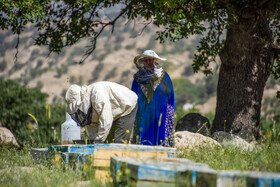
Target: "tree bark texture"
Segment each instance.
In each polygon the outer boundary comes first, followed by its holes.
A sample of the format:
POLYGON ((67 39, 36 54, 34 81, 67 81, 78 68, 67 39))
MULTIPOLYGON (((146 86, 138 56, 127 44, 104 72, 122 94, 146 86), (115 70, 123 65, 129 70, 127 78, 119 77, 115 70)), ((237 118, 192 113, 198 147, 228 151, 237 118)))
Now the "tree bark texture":
POLYGON ((251 16, 240 16, 238 22, 231 26, 227 31, 225 45, 220 55, 221 60, 221 64, 217 89, 217 99, 216 112, 212 127, 212 132, 221 131, 231 132, 235 134, 242 132, 247 132, 251 135, 258 135, 259 125, 260 121, 261 105, 265 84, 271 72, 274 60, 274 55, 272 51, 273 38, 266 19, 256 13, 251 16))

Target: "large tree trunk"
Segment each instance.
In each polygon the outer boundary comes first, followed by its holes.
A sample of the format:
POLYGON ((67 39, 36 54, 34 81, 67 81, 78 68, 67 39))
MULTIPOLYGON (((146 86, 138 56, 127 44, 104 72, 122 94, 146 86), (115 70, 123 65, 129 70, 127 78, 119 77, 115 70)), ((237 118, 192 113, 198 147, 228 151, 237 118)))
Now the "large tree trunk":
POLYGON ((274 59, 274 55, 271 49, 273 41, 272 35, 265 18, 255 15, 246 19, 241 17, 240 17, 238 22, 230 27, 227 32, 225 45, 223 50, 221 52, 220 57, 222 62, 220 70, 217 91, 217 103, 216 112, 212 127, 212 133, 218 131, 225 131, 237 134, 241 132, 247 132, 251 135, 257 135, 259 127, 260 120, 261 104, 265 85, 272 69, 274 59))

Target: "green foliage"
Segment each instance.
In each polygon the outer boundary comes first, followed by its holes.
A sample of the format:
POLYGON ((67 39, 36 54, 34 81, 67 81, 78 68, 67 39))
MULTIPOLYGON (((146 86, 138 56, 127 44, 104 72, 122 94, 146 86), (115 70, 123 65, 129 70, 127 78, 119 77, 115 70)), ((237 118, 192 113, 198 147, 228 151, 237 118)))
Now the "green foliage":
POLYGON ((207 113, 204 114, 204 115, 207 119, 208 117, 208 119, 210 123, 210 128, 211 130, 212 126, 215 114, 211 112, 207 113))
MULTIPOLYGON (((79 181, 83 181, 82 185, 84 185, 85 181, 89 181, 88 186, 113 186, 109 179, 104 182, 99 181, 94 175, 95 169, 91 159, 84 164, 77 164, 74 166, 70 164, 66 164, 62 161, 48 160, 35 161, 31 159, 30 152, 30 147, 27 146, 22 149, 16 149, 8 147, 1 147, 0 152, 0 170, 2 171, 0 174, 0 186, 70 186, 74 185, 79 186, 76 182, 79 181)), ((262 172, 280 172, 280 148, 278 142, 272 142, 272 145, 262 144, 257 144, 252 151, 243 150, 234 146, 220 146, 214 145, 198 146, 191 149, 187 148, 183 148, 181 153, 177 154, 177 158, 186 158, 199 163, 207 164, 212 168, 218 170, 234 170, 262 172)))
POLYGON ((274 98, 266 97, 265 99, 264 97, 263 105, 262 105, 264 113, 263 115, 267 117, 269 119, 267 120, 272 119, 278 122, 279 124, 280 122, 280 100, 276 98, 272 97, 274 98))
POLYGON ((40 187, 49 186, 80 186, 75 182, 81 181, 83 185, 88 182, 88 186, 109 186, 113 186, 109 180, 102 182, 95 178, 95 169, 92 161, 88 161, 86 164, 78 165, 73 166, 62 161, 48 160, 41 160, 37 162, 31 159, 30 152, 30 147, 27 146, 20 150, 12 148, 4 147, 0 147, 0 171, 1 169, 0 178, 0 186, 36 186, 40 187))
POLYGON ((0 100, 0 120, 3 126, 9 128, 12 132, 16 134, 17 140, 21 142, 25 139, 21 133, 22 129, 26 129, 28 124, 29 120, 27 113, 32 113, 39 112, 42 108, 42 104, 45 103, 47 95, 42 93, 37 89, 28 89, 19 85, 19 84, 11 80, 4 81, 3 79, 0 79, 0 85, 1 89, 0 91, 1 95, 0 100))
POLYGON ((200 103, 211 96, 206 94, 206 87, 202 84, 194 84, 189 81, 190 80, 184 79, 174 79, 172 80, 174 89, 175 97, 175 106, 182 106, 187 100, 191 100, 192 103, 200 103))
MULTIPOLYGON (((261 24, 257 24, 255 31, 260 33, 243 33, 253 36, 256 34, 260 37, 260 42, 254 44, 250 49, 258 49, 260 43, 264 43, 268 44, 267 53, 263 56, 256 57, 256 62, 263 58, 275 60, 273 71, 275 78, 279 79, 279 46, 273 44, 279 44, 280 39, 280 18, 279 14, 280 2, 275 0, 271 1, 259 1, 257 2, 248 0, 226 1, 208 0, 194 0, 186 1, 182 0, 134 1, 123 1, 119 0, 113 1, 102 0, 88 1, 83 0, 73 1, 56 1, 42 0, 39 2, 32 0, 13 1, 7 0, 3 0, 0 4, 0 9, 2 14, 0 26, 2 30, 10 30, 15 34, 19 34, 24 30, 27 23, 36 23, 35 27, 38 32, 38 37, 35 38, 35 45, 47 45, 50 52, 60 53, 64 47, 73 45, 83 38, 88 38, 89 45, 81 61, 82 62, 93 53, 96 47, 97 39, 105 32, 109 33, 114 31, 116 25, 123 23, 118 21, 125 17, 130 21, 133 20, 137 22, 138 18, 144 20, 142 29, 145 30, 150 23, 159 27, 156 38, 162 43, 168 40, 175 42, 188 38, 192 35, 197 35, 201 36, 196 54, 190 53, 194 58, 192 66, 195 73, 201 71, 208 75, 212 73, 210 64, 217 61, 217 56, 221 54, 227 54, 228 59, 223 63, 229 62, 236 57, 245 62, 249 62, 244 52, 232 51, 224 47, 225 43, 225 31, 227 31, 228 36, 237 37, 238 27, 242 26, 243 19, 249 20, 253 17, 259 18, 258 15, 262 15, 261 24), (111 16, 104 16, 104 11, 114 8, 118 11, 109 14, 111 16), (240 58, 245 56, 245 60, 240 58), (233 52, 233 55, 228 55, 233 52)), ((194 89, 198 89, 196 97, 193 90, 189 90, 193 93, 185 93, 178 96, 179 103, 186 99, 199 100, 205 96, 201 93, 206 88, 202 86, 194 89)), ((261 67, 257 67, 257 69, 268 68, 259 73, 270 72, 272 68, 268 65, 261 67)), ((240 46, 244 46, 241 41, 237 41, 238 43, 228 41, 229 45, 240 46)), ((101 62, 108 55, 104 53, 95 58, 101 62)), ((227 110, 221 110, 227 113, 232 113, 234 108, 239 106, 234 105, 227 110)), ((207 88, 208 94, 214 93, 213 86, 207 88)), ((258 122, 259 115, 252 114, 252 118, 258 122)), ((256 85, 252 92, 261 92, 256 85)), ((12 43, 6 43, 7 47, 19 45, 12 43)), ((231 63, 229 68, 239 68, 233 63, 231 63)), ((217 106, 218 111, 225 106, 221 101, 221 106, 217 106)), ((116 42, 122 42, 122 38, 116 38, 116 42)), ((233 89, 240 89, 240 85, 237 84, 233 89)), ((231 79, 222 79, 222 81, 228 81, 231 79)), ((222 124, 217 120, 217 126, 222 124)), ((276 95, 280 98, 279 90, 276 95)), ((248 76, 248 80, 254 78, 248 76)), ((250 118, 250 115, 243 115, 250 118)), ((62 74, 58 72, 59 77, 62 74)), ((226 68, 220 70, 225 71, 226 68)), ((231 92, 227 95, 230 96, 231 92)))
POLYGON ((181 106, 176 106, 174 116, 175 114, 174 119, 175 128, 174 126, 175 129, 177 122, 187 114, 188 113, 184 110, 183 109, 181 106))
POLYGON ((43 14, 45 14, 45 10, 44 8, 48 3, 48 1, 25 0, 20 1, 1 0, 1 7, 0 5, 1 11, 6 15, 1 18, 2 23, 1 24, 1 29, 11 29, 13 33, 19 34, 22 30, 24 30, 26 25, 30 22, 33 23, 39 19, 39 18, 43 18, 43 14))
MULTIPOLYGON (((233 2, 223 2, 214 0, 208 1, 202 0, 182 1, 167 0, 151 1, 129 1, 125 2, 120 0, 112 1, 101 0, 91 1, 77 0, 79 1, 64 1, 63 6, 60 1, 54 2, 51 6, 48 0, 43 0, 39 2, 33 0, 13 1, 3 0, 0 7, 1 11, 5 16, 2 16, 1 29, 11 30, 15 33, 19 34, 24 30, 27 23, 36 23, 35 28, 39 31, 39 35, 35 39, 37 45, 48 45, 49 51, 59 53, 66 46, 70 46, 76 43, 82 38, 90 37, 90 45, 85 54, 86 58, 95 50, 97 38, 101 35, 110 34, 110 31, 114 31, 114 27, 123 24, 122 18, 125 16, 131 21, 141 17, 149 22, 143 24, 143 29, 148 31, 151 18, 154 24, 159 27, 156 38, 163 42, 169 38, 173 43, 186 38, 192 35, 201 35, 197 54, 195 54, 193 67, 195 72, 201 70, 207 74, 211 73, 209 66, 211 62, 216 61, 216 57, 221 51, 224 45, 224 32, 239 20, 236 8, 256 6, 262 11, 262 5, 257 6, 251 1, 245 0, 233 2), (102 15, 102 11, 108 8, 114 8, 114 11, 108 12, 108 20, 102 15)), ((279 10, 280 4, 276 1, 270 1, 268 4, 270 5, 269 14, 266 15, 272 31, 278 42, 279 39, 279 10)), ((123 36, 117 35, 116 42, 123 42, 123 36)), ((131 30, 132 24, 128 24, 124 32, 131 30)), ((179 50, 185 50, 183 45, 179 50)))
POLYGON ((0 79, 0 96, 1 94, 0 103, 0 121, 3 126, 8 128, 13 132, 17 140, 20 145, 24 145, 26 143, 36 144, 36 145, 44 143, 54 143, 55 138, 57 144, 61 139, 57 136, 60 132, 60 126, 65 120, 65 114, 66 110, 64 105, 58 104, 54 104, 50 106, 46 110, 46 102, 47 94, 41 93, 39 89, 35 88, 32 89, 24 87, 20 85, 16 82, 11 80, 6 80, 0 79), (39 129, 34 128, 34 120, 27 114, 29 113, 35 116, 38 122, 39 129), (53 137, 54 131, 56 131, 56 138, 53 137), (48 113, 52 114, 50 119, 48 113), (41 138, 41 141, 38 140, 41 138))
POLYGON ((30 119, 33 124, 32 126, 28 125, 29 129, 32 133, 33 137, 34 137, 31 143, 41 145, 39 146, 44 145, 59 144, 61 140, 60 133, 61 135, 61 125, 65 120, 66 107, 64 104, 58 103, 54 103, 50 105, 46 104, 44 109, 45 109, 44 113, 39 113, 37 112, 33 114, 29 114, 29 116, 33 115, 38 122, 37 127, 38 128, 34 128, 34 119, 32 116, 30 119))
MULTIPOLYGON (((34 166, 34 164, 30 156, 30 147, 28 146, 24 149, 22 149, 20 150, 13 147, 5 146, 1 146, 0 151, 0 170, 15 167, 34 166)), ((1 176, 0 178, 2 178, 1 176)))
POLYGON ((261 133, 262 137, 264 142, 270 145, 273 141, 277 141, 280 142, 280 123, 278 120, 278 122, 274 120, 267 121, 269 120, 264 120, 264 118, 261 118, 261 120, 260 125, 262 130, 261 133))
POLYGON ((196 87, 196 86, 186 79, 174 79, 172 80, 174 89, 175 97, 175 106, 181 106, 188 100, 194 101, 198 101, 198 96, 197 98, 198 93, 196 87))
POLYGON ((272 142, 271 145, 263 144, 258 144, 252 151, 244 150, 240 148, 233 146, 200 146, 193 149, 184 149, 182 153, 177 156, 180 158, 187 158, 191 160, 196 162, 200 162, 208 164, 211 168, 219 170, 249 170, 253 171, 274 172, 280 172, 280 151, 279 142, 272 142))
POLYGON ((41 90, 43 87, 44 86, 42 81, 38 81, 36 85, 36 89, 37 88, 41 90))
POLYGON ((17 81, 20 82, 21 82, 26 86, 31 79, 31 77, 25 77, 17 81))

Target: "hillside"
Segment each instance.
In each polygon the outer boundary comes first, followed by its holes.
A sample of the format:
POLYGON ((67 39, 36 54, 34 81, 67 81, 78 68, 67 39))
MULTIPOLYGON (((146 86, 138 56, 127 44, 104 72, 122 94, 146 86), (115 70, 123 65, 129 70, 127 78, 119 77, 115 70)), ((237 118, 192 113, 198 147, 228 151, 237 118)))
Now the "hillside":
MULTIPOLYGON (((150 28, 140 36, 133 38, 133 34, 130 30, 130 24, 123 28, 118 27, 112 35, 108 30, 98 41, 97 48, 92 56, 91 56, 82 64, 77 63, 81 58, 85 51, 88 44, 86 39, 81 41, 74 46, 69 47, 63 50, 61 54, 52 54, 48 56, 48 51, 47 47, 32 46, 35 33, 32 28, 20 36, 20 43, 19 48, 18 61, 14 63, 14 56, 17 52, 14 48, 16 44, 16 36, 12 35, 8 32, 0 32, 1 44, 0 60, 1 66, 0 76, 6 78, 14 79, 29 87, 39 87, 44 92, 49 93, 49 102, 63 99, 62 95, 69 86, 74 83, 79 84, 89 84, 96 81, 104 80, 116 82, 124 85, 130 88, 133 78, 133 74, 137 71, 133 63, 133 58, 144 50, 148 49, 152 49, 162 56, 168 59, 168 71, 172 78, 177 78, 182 76, 182 72, 186 66, 191 64, 190 54, 191 52, 187 50, 176 52, 176 48, 183 48, 173 43, 168 42, 163 45, 154 40, 154 28, 150 28)), ((193 38, 179 43, 186 48, 192 46, 193 38)))
MULTIPOLYGON (((60 54, 52 54, 48 57, 48 51, 47 47, 33 46, 33 38, 37 35, 31 25, 20 37, 19 53, 17 63, 14 60, 16 40, 16 36, 7 31, 0 32, 0 77, 19 81, 23 85, 30 87, 37 87, 49 94, 48 102, 63 101, 66 89, 72 84, 89 84, 94 82, 103 80, 117 82, 130 88, 134 74, 137 70, 133 63, 133 57, 147 49, 152 49, 168 61, 164 63, 164 67, 170 75, 172 80, 180 78, 186 79, 190 81, 194 84, 204 84, 198 81, 203 79, 204 75, 202 73, 192 74, 191 65, 196 46, 198 45, 197 41, 197 37, 194 37, 174 43, 168 41, 162 44, 155 40, 155 35, 156 28, 152 26, 148 27, 139 37, 133 37, 141 31, 141 25, 135 26, 127 23, 124 27, 119 24, 115 29, 114 34, 107 30, 98 40, 97 47, 93 54, 82 64, 77 64, 86 50, 86 46, 89 44, 87 39, 82 40, 75 45, 64 49, 60 54)), ((215 95, 213 95, 205 104, 201 103, 198 107, 204 113, 215 110, 215 95)), ((274 96, 276 92, 275 89, 279 89, 279 82, 275 82, 265 93, 265 96, 274 96)))

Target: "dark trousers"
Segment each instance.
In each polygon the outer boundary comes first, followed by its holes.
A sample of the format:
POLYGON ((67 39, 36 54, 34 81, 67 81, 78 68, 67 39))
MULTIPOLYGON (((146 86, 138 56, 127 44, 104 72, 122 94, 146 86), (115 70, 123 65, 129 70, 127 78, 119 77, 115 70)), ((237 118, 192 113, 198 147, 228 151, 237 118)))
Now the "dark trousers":
POLYGON ((137 107, 137 103, 134 109, 133 109, 131 113, 125 116, 119 118, 113 122, 111 129, 107 138, 105 142, 112 143, 129 143, 133 129, 138 106, 137 107))

